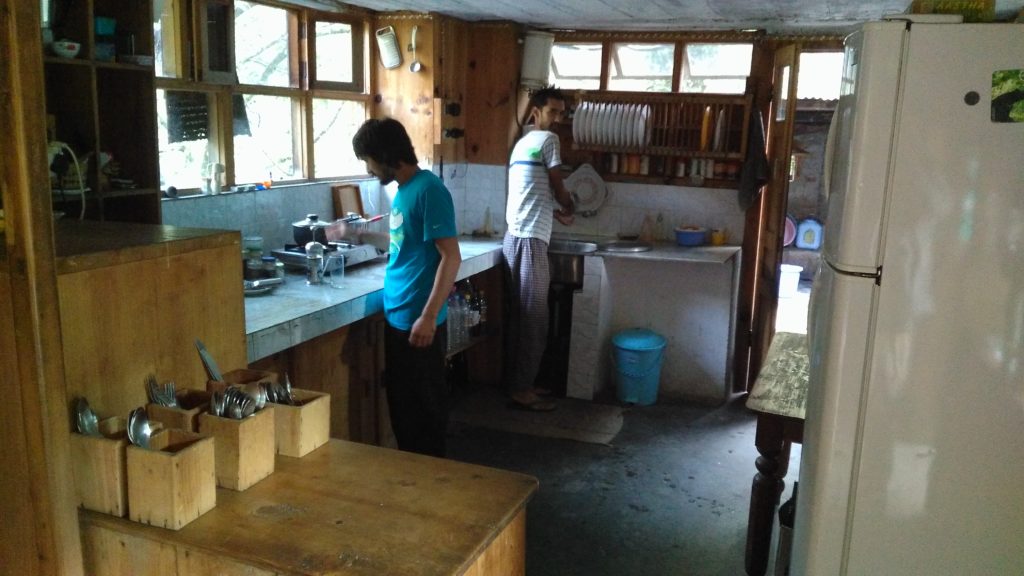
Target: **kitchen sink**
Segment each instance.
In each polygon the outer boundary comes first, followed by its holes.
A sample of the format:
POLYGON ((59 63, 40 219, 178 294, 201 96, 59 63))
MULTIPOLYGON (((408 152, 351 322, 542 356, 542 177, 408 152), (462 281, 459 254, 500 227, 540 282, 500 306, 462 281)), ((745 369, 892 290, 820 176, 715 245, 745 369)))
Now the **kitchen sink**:
POLYGON ((596 243, 574 240, 554 239, 549 243, 548 255, 551 279, 551 283, 568 285, 577 288, 582 287, 583 277, 583 260, 585 255, 596 252, 598 247, 596 243))

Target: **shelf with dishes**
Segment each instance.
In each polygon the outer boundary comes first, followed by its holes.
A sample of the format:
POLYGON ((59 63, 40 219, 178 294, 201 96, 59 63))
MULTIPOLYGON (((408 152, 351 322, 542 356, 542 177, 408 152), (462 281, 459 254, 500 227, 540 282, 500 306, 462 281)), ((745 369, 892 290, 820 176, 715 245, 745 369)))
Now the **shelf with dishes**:
POLYGON ((745 154, 752 96, 746 95, 668 94, 626 92, 602 93, 578 92, 571 126, 572 151, 586 153, 601 175, 613 181, 660 181, 683 185, 715 187, 735 186, 745 154))

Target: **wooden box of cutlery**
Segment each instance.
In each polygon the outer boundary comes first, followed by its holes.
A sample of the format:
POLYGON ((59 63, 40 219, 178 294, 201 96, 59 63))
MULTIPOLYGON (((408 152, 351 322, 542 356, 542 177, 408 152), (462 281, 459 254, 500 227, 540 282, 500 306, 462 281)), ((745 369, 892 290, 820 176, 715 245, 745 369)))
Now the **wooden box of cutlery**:
POLYGON ((199 432, 210 436, 214 439, 216 480, 218 486, 240 491, 244 490, 273 473, 275 464, 275 404, 268 405, 242 420, 213 415, 205 412, 199 415, 199 432))
POLYGON ((128 509, 127 484, 126 448, 128 444, 124 419, 115 417, 99 421, 99 436, 94 436, 75 433, 70 434, 71 454, 76 496, 79 505, 84 508, 120 517, 126 516, 128 509))
POLYGON ((293 388, 291 393, 296 405, 280 404, 273 404, 275 412, 276 442, 276 450, 278 454, 291 457, 302 457, 329 441, 330 423, 330 395, 322 392, 293 388))
POLYGON ((198 432, 198 424, 199 414, 208 409, 211 393, 203 390, 186 389, 177 391, 175 395, 178 402, 178 407, 174 407, 151 403, 147 404, 146 411, 151 422, 161 422, 165 428, 179 429, 189 432, 198 432))
POLYGON ((126 451, 129 518, 134 521, 174 530, 180 529, 216 506, 216 486, 214 448, 214 438, 177 429, 165 429, 154 434, 150 439, 150 449, 128 444, 126 451))

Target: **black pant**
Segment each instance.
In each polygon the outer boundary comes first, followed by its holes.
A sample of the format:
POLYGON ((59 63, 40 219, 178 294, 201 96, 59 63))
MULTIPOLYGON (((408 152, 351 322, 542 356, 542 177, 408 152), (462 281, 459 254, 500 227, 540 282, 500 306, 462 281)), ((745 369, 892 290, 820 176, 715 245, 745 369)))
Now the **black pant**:
POLYGON ((449 414, 446 380, 445 360, 447 341, 446 322, 437 328, 432 344, 425 348, 413 348, 409 342, 409 332, 400 330, 388 325, 385 343, 386 364, 385 383, 392 427, 400 450, 442 457, 445 455, 445 437, 449 414))

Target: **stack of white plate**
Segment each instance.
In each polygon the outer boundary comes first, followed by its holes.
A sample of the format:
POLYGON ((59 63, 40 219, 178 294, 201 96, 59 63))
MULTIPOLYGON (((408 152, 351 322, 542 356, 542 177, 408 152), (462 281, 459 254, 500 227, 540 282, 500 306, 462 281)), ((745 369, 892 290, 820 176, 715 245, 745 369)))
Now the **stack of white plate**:
POLYGON ((640 148, 650 144, 651 134, 650 126, 651 110, 649 104, 601 103, 584 101, 578 105, 573 122, 573 138, 579 146, 599 146, 640 148))

